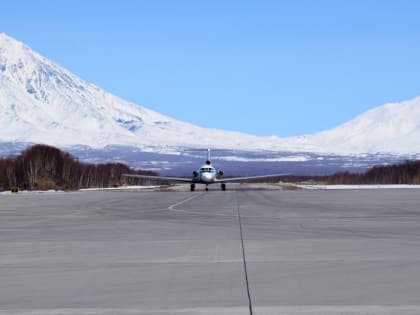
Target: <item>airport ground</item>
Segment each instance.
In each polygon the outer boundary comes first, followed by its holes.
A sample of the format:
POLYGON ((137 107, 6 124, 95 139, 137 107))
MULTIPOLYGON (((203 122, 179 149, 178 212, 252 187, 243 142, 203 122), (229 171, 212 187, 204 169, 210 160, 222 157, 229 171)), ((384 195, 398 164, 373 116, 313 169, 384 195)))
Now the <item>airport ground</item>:
POLYGON ((245 185, 233 185, 226 193, 212 188, 209 192, 199 191, 192 193, 179 188, 162 191, 96 191, 42 194, 0 195, 0 314, 49 314, 250 314, 250 300, 253 314, 420 314, 420 191, 408 189, 366 190, 298 190, 258 189, 245 185))

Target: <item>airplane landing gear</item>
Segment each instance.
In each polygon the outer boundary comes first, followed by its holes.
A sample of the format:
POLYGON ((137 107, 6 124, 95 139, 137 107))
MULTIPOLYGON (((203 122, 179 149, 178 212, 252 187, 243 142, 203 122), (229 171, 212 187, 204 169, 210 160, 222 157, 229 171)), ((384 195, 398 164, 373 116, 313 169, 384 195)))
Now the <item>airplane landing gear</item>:
POLYGON ((205 190, 208 191, 209 190, 207 185, 206 184, 205 190))
POLYGON ((224 183, 222 183, 221 186, 222 191, 225 191, 226 189, 226 184, 224 183))
POLYGON ((192 192, 193 191, 195 190, 195 184, 191 184, 190 188, 192 192))

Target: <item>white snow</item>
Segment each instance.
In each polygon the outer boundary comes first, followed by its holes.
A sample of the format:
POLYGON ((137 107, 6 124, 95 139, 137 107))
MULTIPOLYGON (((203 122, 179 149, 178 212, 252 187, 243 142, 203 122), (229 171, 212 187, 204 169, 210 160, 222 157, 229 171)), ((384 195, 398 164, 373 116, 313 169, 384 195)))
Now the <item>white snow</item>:
POLYGON ((391 153, 408 154, 420 152, 420 96, 411 100, 398 103, 387 104, 373 109, 333 129, 310 135, 305 138, 305 144, 311 143, 329 152, 342 153, 346 154, 367 152, 372 153, 391 153))
MULTIPOLYGON (((123 100, 82 79, 33 51, 29 47, 0 32, 0 125, 2 129, 0 136, 0 142, 27 142, 51 144, 62 148, 74 145, 86 145, 90 147, 99 148, 115 144, 133 146, 154 152, 167 151, 176 151, 180 148, 198 148, 215 147, 224 149, 258 151, 256 150, 356 154, 381 152, 399 154, 420 153, 420 97, 405 102, 384 105, 367 112, 340 126, 316 134, 290 138, 268 137, 259 137, 237 132, 203 128, 165 116, 148 109, 123 100)), ((303 161, 303 157, 296 157, 291 160, 303 161)), ((304 119, 295 124, 305 124, 304 119)))
MULTIPOLYGON (((89 188, 77 190, 78 191, 102 191, 106 190, 110 191, 115 190, 137 190, 152 189, 161 187, 163 186, 157 185, 143 185, 145 186, 137 185, 132 185, 128 186, 115 187, 97 188, 89 188)), ((0 195, 14 195, 18 196, 24 194, 24 195, 31 194, 50 194, 65 193, 69 193, 62 190, 44 190, 46 191, 38 190, 22 190, 17 193, 13 193, 10 191, 4 191, 0 192, 0 195)), ((74 192, 76 191, 71 191, 74 192)))
POLYGON ((324 189, 327 190, 343 190, 356 189, 360 190, 361 189, 420 189, 420 185, 395 184, 392 184, 388 185, 296 185, 297 187, 305 189, 314 190, 324 189))
POLYGON ((133 185, 129 186, 112 187, 102 188, 89 188, 81 189, 78 191, 92 191, 117 190, 137 190, 152 189, 162 187, 161 185, 133 185))
POLYGON ((263 138, 236 132, 202 128, 189 123, 182 122, 121 99, 108 93, 94 85, 80 79, 75 75, 34 52, 28 47, 4 34, 0 34, 0 124, 5 127, 0 134, 0 141, 22 141, 55 145, 62 147, 73 145, 85 145, 98 148, 113 144, 128 145, 149 149, 159 147, 168 152, 174 147, 191 147, 250 148, 254 149, 281 148, 281 141, 278 137, 263 138))
POLYGON ((311 160, 308 157, 304 156, 286 156, 282 157, 264 158, 251 158, 236 156, 225 156, 223 157, 217 157, 216 160, 230 161, 241 162, 303 162, 311 160))
POLYGON ((1 191, 0 194, 3 195, 16 195, 16 196, 24 194, 24 195, 31 194, 52 194, 65 193, 65 191, 61 190, 22 190, 17 193, 13 193, 10 191, 1 191))

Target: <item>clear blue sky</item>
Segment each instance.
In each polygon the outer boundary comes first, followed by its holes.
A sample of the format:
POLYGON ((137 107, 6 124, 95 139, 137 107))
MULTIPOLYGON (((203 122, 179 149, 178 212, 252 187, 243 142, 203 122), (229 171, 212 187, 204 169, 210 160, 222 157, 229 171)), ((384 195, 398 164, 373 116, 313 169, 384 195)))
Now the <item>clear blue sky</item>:
POLYGON ((420 95, 420 1, 395 0, 331 1, 185 1, 177 0, 123 1, 78 1, 14 0, 1 3, 0 31, 24 42, 35 50, 87 80, 123 98, 170 116, 202 126, 234 130, 260 135, 290 136, 311 133, 336 126, 371 108, 390 102, 405 100, 420 95))

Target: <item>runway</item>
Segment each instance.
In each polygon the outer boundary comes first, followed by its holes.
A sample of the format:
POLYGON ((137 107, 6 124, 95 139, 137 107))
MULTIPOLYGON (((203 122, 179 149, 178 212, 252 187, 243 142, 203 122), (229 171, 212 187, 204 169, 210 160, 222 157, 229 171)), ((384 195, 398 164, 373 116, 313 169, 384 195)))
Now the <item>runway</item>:
POLYGON ((239 189, 225 191, 197 191, 83 192, 0 196, 0 314, 241 314, 250 314, 249 300, 254 314, 420 314, 420 198, 418 190, 375 190, 317 191, 257 190, 239 189), (248 296, 244 266, 244 255, 249 287, 248 296), (238 211, 242 225, 243 247, 241 240, 238 211))

